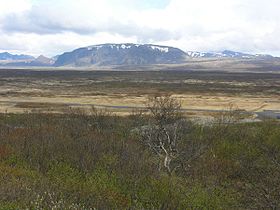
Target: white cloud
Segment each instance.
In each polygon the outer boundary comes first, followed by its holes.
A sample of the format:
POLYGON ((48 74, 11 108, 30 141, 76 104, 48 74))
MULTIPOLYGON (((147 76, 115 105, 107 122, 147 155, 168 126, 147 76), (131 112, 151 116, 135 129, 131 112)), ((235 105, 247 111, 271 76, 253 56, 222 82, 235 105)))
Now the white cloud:
POLYGON ((0 0, 0 18, 3 17, 8 14, 15 13, 19 13, 27 10, 31 8, 32 4, 33 3, 29 0, 14 0, 8 1, 4 0, 0 0))
POLYGON ((280 34, 280 16, 278 10, 280 6, 280 1, 276 0, 175 0, 145 0, 141 1, 135 0, 46 0, 0 0, 0 36, 1 40, 0 50, 10 50, 32 52, 36 54, 41 53, 50 55, 77 47, 100 43, 115 42, 149 42, 176 46, 186 50, 198 50, 202 51, 232 49, 247 52, 258 53, 262 52, 280 55, 280 42, 278 38, 280 34))
POLYGON ((35 56, 43 54, 50 57, 59 54, 63 53, 65 51, 72 51, 72 50, 80 47, 92 45, 102 43, 106 43, 110 40, 113 40, 118 43, 128 42, 132 43, 137 42, 137 37, 126 37, 118 35, 112 35, 108 33, 97 33, 93 35, 80 35, 75 33, 69 32, 64 33, 56 34, 47 34, 43 35, 32 33, 25 34, 19 33, 15 33, 11 35, 6 35, 0 34, 1 45, 4 50, 1 51, 8 51, 14 53, 21 53, 33 55, 35 56))

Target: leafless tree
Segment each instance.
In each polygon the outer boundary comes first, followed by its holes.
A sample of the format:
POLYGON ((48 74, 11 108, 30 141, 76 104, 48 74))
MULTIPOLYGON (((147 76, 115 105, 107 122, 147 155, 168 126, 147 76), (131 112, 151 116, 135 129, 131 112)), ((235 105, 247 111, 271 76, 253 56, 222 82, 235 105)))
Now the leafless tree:
POLYGON ((182 118, 181 103, 181 102, 174 98, 170 95, 164 95, 160 96, 157 96, 149 97, 147 102, 146 105, 147 109, 151 112, 152 118, 155 122, 154 123, 159 126, 164 126, 164 125, 173 123, 177 121, 182 118))
POLYGON ((178 143, 181 139, 180 131, 182 127, 181 118, 182 120, 181 104, 179 101, 169 95, 164 96, 157 96, 149 98, 146 106, 151 116, 151 121, 150 119, 149 125, 141 127, 139 131, 140 136, 142 142, 150 148, 159 158, 160 162, 159 169, 163 166, 170 175, 175 168, 176 167, 172 167, 171 164, 172 160, 176 159, 178 155, 178 143))

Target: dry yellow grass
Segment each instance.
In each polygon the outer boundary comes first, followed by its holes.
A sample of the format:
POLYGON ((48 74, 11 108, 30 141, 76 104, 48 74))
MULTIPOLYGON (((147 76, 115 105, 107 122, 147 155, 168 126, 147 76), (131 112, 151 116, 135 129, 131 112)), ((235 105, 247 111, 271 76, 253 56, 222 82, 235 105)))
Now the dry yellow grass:
MULTIPOLYGON (((50 108, 60 110, 62 106, 89 107, 95 105, 119 107, 143 107, 148 96, 144 95, 139 97, 133 96, 128 96, 124 94, 115 94, 106 96, 102 95, 92 96, 78 96, 74 97, 64 96, 42 97, 5 97, 1 96, 0 101, 1 107, 0 111, 3 112, 7 111, 10 112, 23 112, 35 108, 40 109, 46 109, 50 108)), ((210 95, 212 96, 193 94, 177 94, 173 96, 182 102, 182 108, 193 110, 222 110, 227 108, 231 104, 240 109, 256 112, 256 111, 271 110, 280 110, 280 97, 265 97, 257 96, 259 97, 247 96, 230 96, 210 95)))
MULTIPOLYGON (((23 112, 31 110, 57 112, 62 112, 69 107, 88 108, 93 105, 103 108, 108 108, 121 115, 129 113, 135 107, 144 107, 145 102, 149 96, 156 94, 171 94, 182 102, 183 108, 188 110, 191 115, 204 114, 214 111, 227 109, 231 104, 240 109, 255 112, 260 112, 264 110, 280 110, 280 74, 268 73, 264 74, 254 73, 218 72, 207 71, 203 72, 189 71, 141 71, 137 72, 115 71, 85 71, 79 70, 75 71, 45 70, 40 71, 30 70, 2 70, 0 73, 0 112, 23 112)), ((164 69, 169 67, 155 66, 159 68, 164 69)), ((183 69, 184 66, 177 66, 183 69)))

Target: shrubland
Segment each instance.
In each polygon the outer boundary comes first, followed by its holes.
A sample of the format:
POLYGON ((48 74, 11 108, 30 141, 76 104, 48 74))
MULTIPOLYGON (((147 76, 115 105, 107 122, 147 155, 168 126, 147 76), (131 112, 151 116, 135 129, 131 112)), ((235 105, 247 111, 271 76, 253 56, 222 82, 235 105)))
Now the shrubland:
POLYGON ((89 112, 73 109, 63 114, 34 113, 16 114, 1 114, 0 119, 0 209, 136 209, 280 209, 280 122, 267 120, 262 122, 250 123, 241 123, 240 118, 240 113, 232 111, 223 114, 211 123, 207 124, 199 124, 191 121, 180 111, 180 103, 169 96, 160 96, 148 99, 146 111, 136 110, 128 116, 116 116, 107 111, 93 108, 89 112))

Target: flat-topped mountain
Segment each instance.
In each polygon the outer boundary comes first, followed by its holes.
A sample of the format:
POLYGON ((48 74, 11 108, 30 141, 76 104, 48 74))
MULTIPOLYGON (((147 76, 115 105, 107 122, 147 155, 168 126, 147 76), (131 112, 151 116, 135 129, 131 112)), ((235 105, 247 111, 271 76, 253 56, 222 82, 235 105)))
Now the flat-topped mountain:
POLYGON ((135 65, 158 64, 166 64, 181 63, 185 61, 187 54, 183 51, 177 48, 172 47, 155 45, 147 44, 103 44, 101 45, 95 45, 87 47, 77 49, 71 52, 67 52, 59 56, 56 61, 54 65, 57 66, 79 66, 102 65, 135 65))

